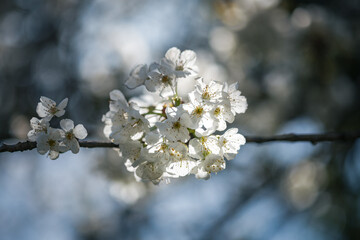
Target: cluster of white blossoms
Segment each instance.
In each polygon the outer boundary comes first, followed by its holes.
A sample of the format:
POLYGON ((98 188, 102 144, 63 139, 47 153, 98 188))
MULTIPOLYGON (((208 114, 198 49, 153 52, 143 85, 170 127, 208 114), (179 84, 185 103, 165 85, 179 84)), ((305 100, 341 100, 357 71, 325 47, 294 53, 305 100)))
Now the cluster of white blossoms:
POLYGON ((73 121, 69 119, 62 119, 60 122, 61 129, 54 128, 50 127, 50 120, 54 117, 62 117, 65 113, 65 108, 67 105, 68 99, 66 98, 57 105, 56 102, 46 97, 42 96, 37 106, 36 111, 41 119, 34 117, 29 121, 32 129, 28 133, 28 139, 31 141, 36 141, 37 145, 37 150, 41 155, 48 153, 49 158, 53 160, 58 158, 60 153, 63 153, 70 150, 74 153, 78 153, 80 148, 78 139, 83 139, 87 136, 87 132, 83 125, 79 124, 75 126, 73 121))
POLYGON ((145 64, 136 66, 130 74, 130 78, 125 83, 127 87, 132 88, 144 85, 149 92, 154 92, 161 96, 161 101, 145 103, 141 106, 133 101, 128 102, 119 90, 113 90, 110 94, 110 110, 102 117, 105 124, 104 133, 111 141, 119 145, 119 155, 125 161, 125 165, 129 171, 133 172, 137 180, 151 181, 156 184, 165 179, 182 177, 193 173, 197 178, 208 179, 212 173, 216 173, 226 168, 225 159, 230 160, 234 158, 240 148, 246 141, 236 128, 230 128, 222 135, 215 135, 215 131, 225 131, 228 123, 233 123, 236 114, 243 113, 248 109, 246 99, 237 89, 237 85, 213 81, 207 83, 197 75, 196 56, 195 52, 188 50, 182 52, 176 48, 171 48, 166 52, 165 56, 159 63, 145 64), (176 91, 181 85, 183 80, 188 77, 196 79, 196 84, 192 92, 188 93, 187 97, 181 98, 176 91))

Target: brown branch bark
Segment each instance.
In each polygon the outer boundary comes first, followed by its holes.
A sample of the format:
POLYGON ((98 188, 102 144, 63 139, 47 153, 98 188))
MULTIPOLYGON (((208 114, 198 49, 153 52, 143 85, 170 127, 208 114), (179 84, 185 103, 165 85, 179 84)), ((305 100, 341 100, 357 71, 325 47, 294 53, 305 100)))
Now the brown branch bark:
MULTIPOLYGON (((319 142, 332 141, 351 141, 355 140, 360 137, 360 131, 355 133, 335 133, 313 134, 287 134, 271 136, 245 136, 247 143, 262 143, 279 141, 290 142, 310 142, 314 144, 319 142)), ((11 145, 1 143, 0 148, 0 152, 13 152, 31 150, 36 148, 36 142, 31 142, 28 141, 24 142, 19 142, 15 144, 11 145)), ((81 141, 79 146, 86 148, 116 148, 119 146, 115 144, 110 142, 85 141, 81 141)))

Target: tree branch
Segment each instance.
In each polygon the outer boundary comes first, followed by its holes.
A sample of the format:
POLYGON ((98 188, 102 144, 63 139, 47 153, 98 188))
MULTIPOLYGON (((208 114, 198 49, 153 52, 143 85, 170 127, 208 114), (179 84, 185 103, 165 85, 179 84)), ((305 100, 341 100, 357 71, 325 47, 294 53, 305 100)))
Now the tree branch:
MULTIPOLYGON (((313 134, 287 134, 271 136, 245 136, 247 143, 262 143, 279 141, 296 142, 310 142, 314 144, 319 142, 332 141, 351 141, 355 140, 360 137, 360 132, 353 133, 335 133, 313 134)), ((0 148, 0 152, 13 152, 31 150, 36 148, 36 142, 31 142, 28 141, 24 142, 19 142, 12 145, 8 145, 1 142, 0 148)), ((85 141, 80 141, 80 147, 89 148, 117 148, 119 145, 109 142, 85 141)))
POLYGON ((352 141, 360 137, 360 132, 349 132, 347 133, 335 133, 313 134, 287 134, 271 136, 245 136, 247 141, 247 143, 261 143, 278 141, 282 141, 297 142, 301 141, 310 142, 314 144, 319 143, 317 142, 332 141, 352 141))
MULTIPOLYGON (((9 145, 2 143, 0 146, 0 153, 3 152, 12 152, 32 150, 32 149, 36 148, 36 142, 33 142, 27 141, 25 142, 19 142, 15 144, 11 145, 9 145)), ((110 142, 106 142, 86 141, 80 141, 80 147, 89 148, 116 148, 119 146, 115 144, 110 142)))

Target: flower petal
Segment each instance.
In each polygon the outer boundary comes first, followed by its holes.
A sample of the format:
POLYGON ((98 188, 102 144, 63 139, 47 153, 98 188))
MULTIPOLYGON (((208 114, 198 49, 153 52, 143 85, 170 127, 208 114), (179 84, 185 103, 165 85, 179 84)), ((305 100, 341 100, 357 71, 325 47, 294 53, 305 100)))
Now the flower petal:
POLYGON ((65 114, 65 110, 59 110, 59 111, 55 113, 56 118, 57 117, 60 117, 64 115, 65 114))
POLYGON ((125 97, 121 91, 119 90, 114 90, 110 92, 110 98, 111 100, 123 102, 126 106, 127 104, 127 102, 125 97))
POLYGON ((190 50, 186 50, 182 52, 180 56, 180 60, 182 60, 182 61, 187 63, 194 64, 196 60, 196 53, 194 51, 190 50))
POLYGON ((37 136, 35 130, 30 130, 27 135, 27 136, 30 142, 31 141, 36 141, 37 136))
POLYGON ((83 125, 82 124, 78 124, 74 129, 73 132, 76 138, 81 139, 87 138, 85 137, 88 135, 87 131, 83 125))
POLYGON ((63 130, 67 132, 73 129, 74 127, 74 122, 70 119, 63 119, 60 121, 60 125, 63 130))
POLYGON ((125 84, 128 88, 133 89, 143 84, 147 77, 147 70, 148 68, 146 64, 142 64, 138 65, 131 71, 130 76, 126 82, 125 83, 125 84))
POLYGON ((58 107, 61 111, 62 110, 66 107, 68 102, 68 98, 63 99, 59 104, 58 107))
POLYGON ((47 120, 50 120, 51 118, 52 117, 48 111, 49 109, 42 104, 43 103, 38 103, 36 110, 36 111, 40 118, 50 117, 50 119, 47 120))
POLYGON ((75 154, 79 152, 80 148, 79 142, 75 139, 72 140, 68 142, 70 150, 75 154))
POLYGON ((56 106, 56 102, 51 99, 44 96, 43 95, 40 99, 40 101, 45 107, 50 108, 53 106, 56 106))
POLYGON ((175 47, 170 48, 168 51, 167 51, 165 55, 166 59, 167 59, 175 63, 179 58, 180 54, 180 50, 177 48, 175 47))
POLYGON ((33 117, 32 119, 31 117, 30 124, 33 129, 34 129, 38 127, 39 124, 40 126, 40 120, 35 117, 33 117))
POLYGON ((37 151, 41 154, 43 155, 44 154, 48 152, 49 150, 49 145, 47 144, 48 136, 44 134, 44 135, 39 136, 37 139, 37 151))
POLYGON ((59 156, 59 152, 52 150, 51 150, 48 155, 49 156, 51 160, 56 160, 59 156))
POLYGON ((54 129, 50 128, 49 131, 49 138, 55 140, 60 140, 65 134, 63 130, 59 129, 54 129))
POLYGON ((197 171, 195 175, 196 178, 201 179, 208 180, 210 178, 210 174, 208 172, 204 171, 201 169, 197 169, 197 171))

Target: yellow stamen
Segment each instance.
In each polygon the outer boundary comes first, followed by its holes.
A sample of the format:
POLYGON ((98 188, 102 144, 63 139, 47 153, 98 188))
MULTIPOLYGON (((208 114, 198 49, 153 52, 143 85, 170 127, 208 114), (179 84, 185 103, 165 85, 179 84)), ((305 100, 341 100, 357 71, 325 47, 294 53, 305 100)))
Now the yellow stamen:
POLYGON ((49 139, 48 142, 47 142, 50 147, 54 147, 56 145, 56 141, 52 139, 49 139))
POLYGON ((173 124, 173 128, 175 129, 179 129, 181 126, 180 122, 178 121, 174 123, 173 124))

